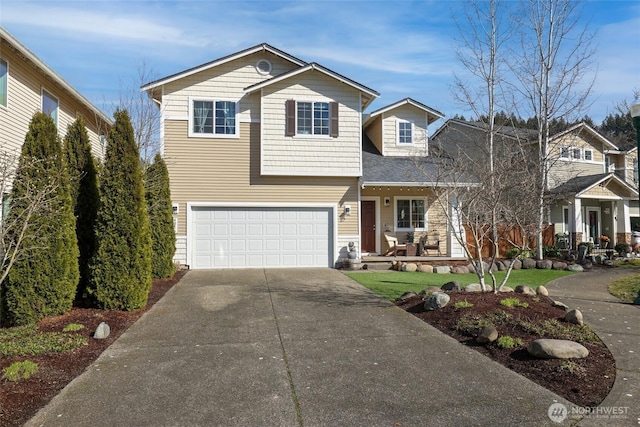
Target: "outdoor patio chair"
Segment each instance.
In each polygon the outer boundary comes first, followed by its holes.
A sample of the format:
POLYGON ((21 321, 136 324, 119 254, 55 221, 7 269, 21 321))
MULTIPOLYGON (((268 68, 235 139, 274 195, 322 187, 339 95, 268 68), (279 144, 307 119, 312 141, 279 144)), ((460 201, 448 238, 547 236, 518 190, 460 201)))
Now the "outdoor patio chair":
POLYGON ((389 248, 383 255, 386 256, 392 255, 397 256, 399 251, 401 252, 403 251, 406 255, 407 248, 407 244, 398 244, 398 238, 393 235, 389 233, 385 233, 384 235, 389 248))
POLYGON ((422 252, 421 255, 429 255, 429 250, 436 250, 439 256, 443 256, 440 249, 440 239, 439 232, 434 232, 430 234, 425 234, 420 237, 419 244, 422 252))

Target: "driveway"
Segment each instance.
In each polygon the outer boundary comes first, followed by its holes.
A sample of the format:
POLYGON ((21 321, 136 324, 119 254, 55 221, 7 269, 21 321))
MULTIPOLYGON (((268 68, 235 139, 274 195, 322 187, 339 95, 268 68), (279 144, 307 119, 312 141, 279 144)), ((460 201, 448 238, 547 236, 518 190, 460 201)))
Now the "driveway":
POLYGON ((111 346, 85 373, 76 379, 31 420, 26 426, 464 426, 534 426, 555 425, 546 414, 551 403, 567 401, 470 349, 382 299, 335 270, 327 269, 190 271, 170 292, 111 346))

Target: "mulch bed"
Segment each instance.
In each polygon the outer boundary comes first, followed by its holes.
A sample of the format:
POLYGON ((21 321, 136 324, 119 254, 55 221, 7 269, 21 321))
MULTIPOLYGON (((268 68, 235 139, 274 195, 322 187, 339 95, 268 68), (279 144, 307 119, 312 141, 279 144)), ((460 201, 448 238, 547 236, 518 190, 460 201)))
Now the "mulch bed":
POLYGON ((45 318, 38 323, 38 328, 45 332, 53 331, 60 332, 67 324, 75 323, 85 325, 83 330, 76 332, 87 337, 88 345, 63 353, 51 353, 34 356, 0 357, 0 370, 14 362, 28 359, 38 364, 38 372, 28 379, 12 382, 1 376, 0 381, 0 426, 5 427, 21 426, 50 401, 54 396, 98 358, 101 353, 158 301, 174 285, 183 277, 186 271, 178 271, 171 279, 154 279, 146 308, 133 311, 108 311, 92 308, 75 307, 69 312, 62 315, 45 318), (103 340, 92 339, 92 334, 101 322, 106 322, 110 328, 110 336, 103 340))
POLYGON ((564 311, 552 305, 553 301, 549 297, 539 296, 535 297, 512 293, 471 293, 459 291, 447 293, 452 298, 445 307, 434 311, 425 311, 423 296, 416 296, 396 304, 402 308, 466 345, 574 403, 579 406, 590 407, 598 405, 609 393, 615 380, 615 360, 605 345, 600 341, 595 343, 581 342, 589 351, 587 358, 566 360, 554 359, 537 359, 530 356, 526 350, 527 343, 540 338, 549 338, 526 332, 519 328, 495 325, 501 337, 505 335, 522 339, 524 345, 511 349, 501 349, 494 343, 482 345, 475 343, 475 334, 463 335, 456 331, 455 325, 459 318, 465 314, 482 315, 498 310, 502 310, 512 315, 514 319, 520 319, 537 324, 549 319, 557 319, 564 323, 564 311), (518 307, 505 307, 498 302, 506 297, 519 299, 529 304, 528 308, 518 307), (457 301, 466 301, 473 304, 473 308, 454 308, 457 301))

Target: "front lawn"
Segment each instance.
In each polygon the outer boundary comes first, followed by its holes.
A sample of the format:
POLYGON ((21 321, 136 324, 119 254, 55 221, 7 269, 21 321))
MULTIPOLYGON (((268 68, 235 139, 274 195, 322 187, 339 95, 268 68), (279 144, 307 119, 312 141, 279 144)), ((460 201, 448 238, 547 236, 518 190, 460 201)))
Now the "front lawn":
POLYGON ((640 275, 635 274, 630 276, 620 279, 609 284, 608 289, 611 294, 624 302, 633 303, 634 299, 639 295, 640 289, 640 275))
MULTIPOLYGON (((476 274, 440 274, 413 272, 383 271, 385 272, 362 272, 344 273, 349 277, 387 299, 394 300, 407 291, 413 291, 418 292, 429 286, 435 286, 440 287, 447 282, 456 280, 463 286, 479 282, 476 274)), ((519 285, 527 285, 534 289, 551 281, 574 273, 569 271, 559 270, 529 269, 525 270, 513 270, 506 285, 513 288, 519 285)), ((498 283, 504 278, 505 272, 495 272, 498 283)), ((485 280, 487 284, 491 284, 491 278, 487 275, 485 280)))

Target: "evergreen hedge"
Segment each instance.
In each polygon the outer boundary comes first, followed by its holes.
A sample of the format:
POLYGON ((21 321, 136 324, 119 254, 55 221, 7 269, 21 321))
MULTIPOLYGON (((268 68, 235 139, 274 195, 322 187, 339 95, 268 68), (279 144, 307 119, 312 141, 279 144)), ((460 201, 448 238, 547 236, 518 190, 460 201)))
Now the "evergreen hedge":
MULTIPOLYGON (((68 177, 56 126, 52 118, 43 113, 36 113, 31 120, 22 150, 12 188, 7 224, 21 224, 22 219, 31 212, 19 257, 13 265, 2 287, 2 318, 12 324, 19 325, 33 323, 46 316, 61 314, 71 309, 79 278, 77 241, 68 177)), ((15 244, 20 240, 21 226, 7 232, 6 243, 15 244)))
POLYGON ((109 134, 104 165, 100 178, 100 204, 97 215, 96 226, 97 249, 90 263, 90 280, 88 290, 95 298, 98 305, 106 309, 134 310, 145 306, 151 286, 151 240, 148 214, 144 195, 143 178, 138 148, 135 142, 133 129, 127 110, 119 110, 114 113, 115 122, 109 134))
POLYGON ((175 253, 175 230, 174 230, 169 177, 166 164, 159 153, 155 155, 153 163, 145 170, 146 198, 151 228, 152 248, 152 276, 158 278, 171 277, 175 272, 175 267, 173 263, 173 257, 175 253))
POLYGON ((69 172, 71 194, 74 214, 76 218, 76 233, 78 242, 80 279, 78 285, 76 298, 81 299, 87 298, 87 288, 89 276, 89 261, 94 254, 96 246, 96 240, 94 228, 99 204, 99 194, 96 165, 92 154, 90 142, 83 117, 79 117, 73 124, 69 125, 64 141, 64 153, 69 172))

